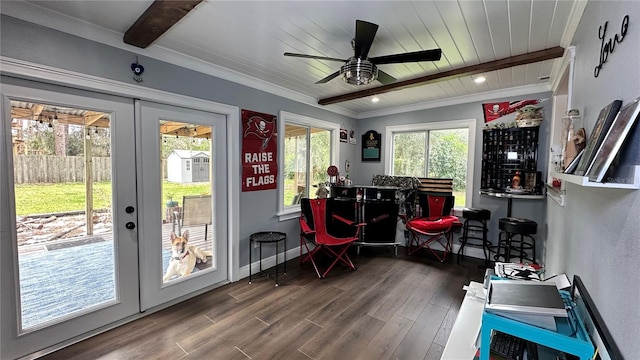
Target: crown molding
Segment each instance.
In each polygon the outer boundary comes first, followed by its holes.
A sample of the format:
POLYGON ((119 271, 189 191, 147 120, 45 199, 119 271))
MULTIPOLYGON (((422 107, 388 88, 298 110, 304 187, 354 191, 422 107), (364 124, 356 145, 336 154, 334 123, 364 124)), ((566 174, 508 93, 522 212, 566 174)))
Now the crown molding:
POLYGON ((588 0, 576 0, 573 4, 572 8, 569 15, 567 24, 564 32, 559 45, 566 49, 570 46, 581 19, 583 15, 588 2, 588 0))
POLYGON ((423 110, 448 106, 463 104, 480 101, 484 101, 508 97, 528 95, 536 93, 547 92, 551 91, 551 85, 545 82, 544 84, 530 85, 473 94, 426 102, 397 107, 389 108, 368 112, 359 113, 356 119, 364 119, 423 110))
POLYGON ((565 52, 561 60, 562 61, 555 62, 550 74, 553 81, 551 88, 555 92, 559 85, 563 77, 564 73, 575 56, 575 46, 570 45, 573 39, 585 10, 588 0, 576 0, 573 5, 568 18, 568 21, 561 39, 560 46, 565 47, 565 52))

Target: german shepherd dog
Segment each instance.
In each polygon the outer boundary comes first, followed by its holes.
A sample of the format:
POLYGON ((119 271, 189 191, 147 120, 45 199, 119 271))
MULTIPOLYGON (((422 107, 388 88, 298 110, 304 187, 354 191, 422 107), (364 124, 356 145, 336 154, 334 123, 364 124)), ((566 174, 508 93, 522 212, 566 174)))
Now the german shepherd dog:
POLYGON ((196 263, 207 263, 207 256, 212 256, 212 252, 203 250, 194 245, 188 245, 189 231, 185 230, 182 236, 177 236, 173 231, 171 235, 172 253, 168 268, 163 278, 163 282, 167 282, 176 276, 176 277, 180 277, 188 275, 193 272, 196 263))

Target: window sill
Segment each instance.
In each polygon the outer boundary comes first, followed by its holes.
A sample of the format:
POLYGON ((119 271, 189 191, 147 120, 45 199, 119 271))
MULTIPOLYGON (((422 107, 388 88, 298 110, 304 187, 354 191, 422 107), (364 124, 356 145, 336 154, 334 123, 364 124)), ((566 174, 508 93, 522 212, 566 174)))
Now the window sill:
POLYGON ((297 218, 299 218, 301 214, 301 210, 299 206, 288 208, 282 211, 277 213, 278 219, 280 221, 285 221, 297 218))
POLYGON ((452 215, 459 217, 463 217, 463 210, 466 208, 462 207, 454 207, 452 210, 452 215))

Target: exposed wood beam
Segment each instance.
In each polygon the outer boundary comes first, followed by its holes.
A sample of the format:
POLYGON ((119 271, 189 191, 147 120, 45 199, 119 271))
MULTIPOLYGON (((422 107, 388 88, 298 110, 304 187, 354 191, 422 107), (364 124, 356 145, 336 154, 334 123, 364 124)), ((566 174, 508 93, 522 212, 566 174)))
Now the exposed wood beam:
POLYGON ((168 30, 194 8, 204 0, 182 0, 178 1, 162 0, 156 0, 148 8, 125 33, 123 41, 128 44, 142 48, 146 48, 168 30))
POLYGON ((38 118, 42 112, 44 108, 45 107, 41 104, 34 104, 31 109, 32 115, 34 120, 38 118))
POLYGON ((324 105, 333 104, 365 97, 405 89, 411 87, 424 85, 453 79, 461 77, 513 67, 561 57, 565 51, 561 46, 547 49, 488 62, 433 74, 366 89, 319 100, 317 104, 324 105))
POLYGON ((106 116, 107 115, 103 113, 91 112, 87 112, 84 116, 84 125, 87 126, 92 126, 99 120, 106 116))

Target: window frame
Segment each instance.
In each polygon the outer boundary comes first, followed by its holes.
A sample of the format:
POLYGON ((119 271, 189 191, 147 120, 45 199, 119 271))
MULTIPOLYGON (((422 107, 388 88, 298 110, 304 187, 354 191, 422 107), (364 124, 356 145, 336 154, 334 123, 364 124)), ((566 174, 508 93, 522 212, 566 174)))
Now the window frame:
MULTIPOLYGON (((468 147, 466 177, 468 183, 471 187, 467 189, 465 196, 465 207, 472 207, 474 180, 474 163, 476 147, 475 145, 476 135, 476 129, 477 119, 463 119, 461 120, 455 120, 432 122, 412 124, 396 125, 391 125, 386 127, 385 132, 386 138, 384 156, 384 173, 392 175, 393 163, 393 145, 395 133, 401 133, 440 130, 468 128, 468 147)), ((427 135, 426 146, 429 140, 427 135)))
MULTIPOLYGON (((278 137, 278 157, 279 169, 277 178, 278 188, 277 186, 278 207, 277 214, 279 221, 283 221, 299 217, 301 209, 299 204, 286 206, 284 203, 284 173, 283 169, 284 163, 284 141, 285 125, 290 124, 307 127, 311 127, 325 129, 330 132, 330 164, 337 164, 339 159, 340 146, 339 139, 340 124, 288 112, 284 111, 279 111, 278 133, 283 135, 278 137)), ((309 158, 310 152, 307 150, 307 182, 310 178, 309 171, 309 158)), ((307 144, 310 144, 310 134, 307 134, 307 144)))

